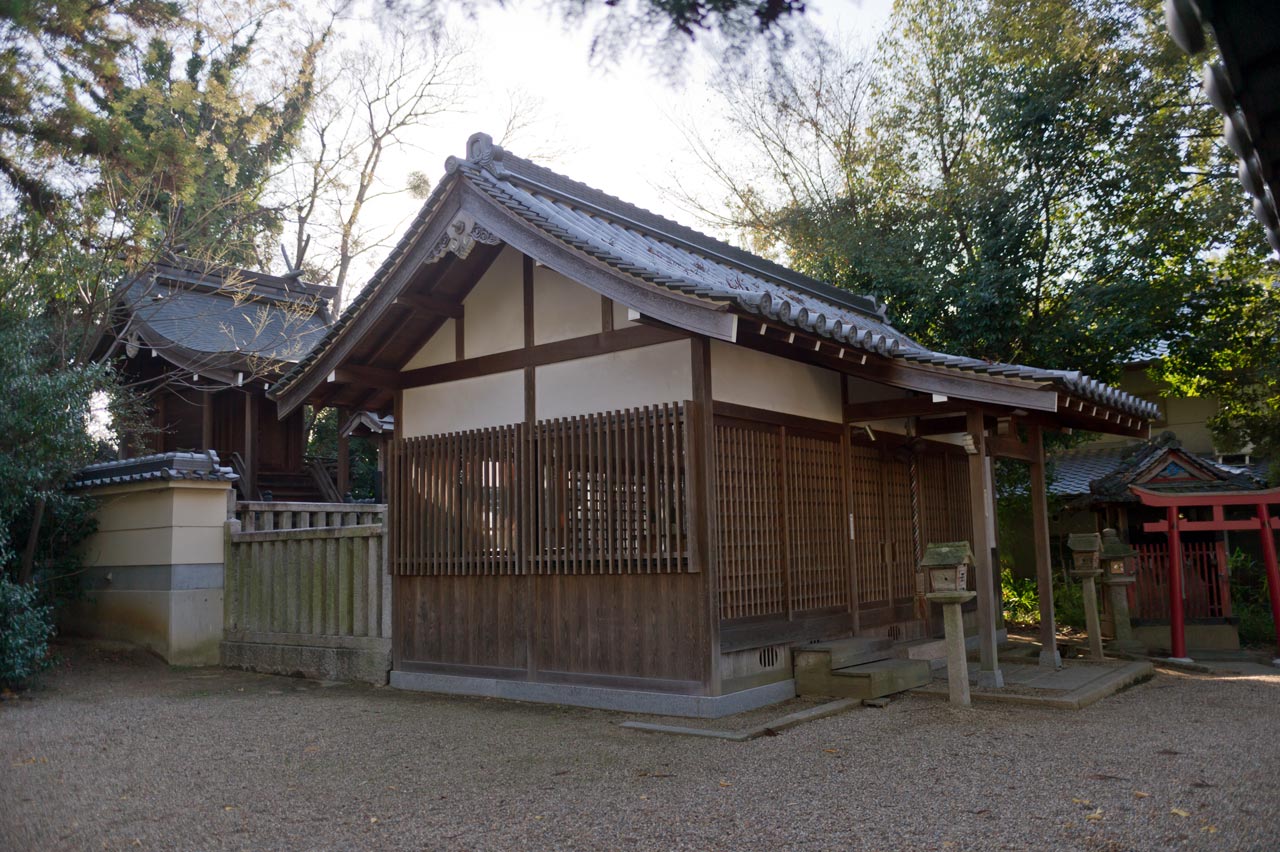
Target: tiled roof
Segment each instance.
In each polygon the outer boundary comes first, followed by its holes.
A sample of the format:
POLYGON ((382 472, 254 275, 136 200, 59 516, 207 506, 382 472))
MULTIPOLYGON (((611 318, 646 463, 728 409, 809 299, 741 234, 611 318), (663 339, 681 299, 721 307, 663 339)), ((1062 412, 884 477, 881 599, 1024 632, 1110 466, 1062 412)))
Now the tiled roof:
MULTIPOLYGON (((1080 448, 1053 455, 1053 477, 1049 487, 1050 493, 1064 497, 1087 497, 1094 501, 1108 502, 1136 500, 1127 489, 1142 472, 1148 469, 1166 455, 1182 448, 1174 433, 1167 431, 1148 441, 1122 446, 1080 448)), ((1241 468, 1218 464, 1211 460, 1186 454, 1186 460, 1214 478, 1208 480, 1158 484, 1144 486, 1163 491, 1195 492, 1211 488, 1215 490, 1256 488, 1261 486, 1261 480, 1241 468)))
POLYGON ((1091 402, 1149 420, 1158 412, 1154 405, 1075 371, 1053 370, 993 362, 932 351, 891 326, 880 303, 818 281, 623 201, 504 151, 481 133, 468 140, 468 159, 448 158, 447 175, 386 261, 321 345, 279 382, 273 394, 281 391, 341 334, 419 235, 442 198, 457 180, 463 180, 537 229, 568 246, 633 277, 674 292, 729 306, 739 315, 773 321, 855 350, 933 367, 1050 385, 1091 402))
POLYGON ((159 264, 121 287, 120 300, 131 313, 148 344, 164 356, 168 345, 192 355, 207 357, 212 365, 220 365, 222 356, 233 358, 259 358, 288 363, 298 363, 324 336, 328 329, 326 310, 313 285, 245 270, 195 270, 190 263, 159 264))
POLYGON ((220 460, 215 451, 209 450, 203 453, 173 452, 94 464, 87 467, 76 473, 68 487, 77 489, 108 485, 164 480, 231 481, 239 479, 230 467, 220 466, 220 460))

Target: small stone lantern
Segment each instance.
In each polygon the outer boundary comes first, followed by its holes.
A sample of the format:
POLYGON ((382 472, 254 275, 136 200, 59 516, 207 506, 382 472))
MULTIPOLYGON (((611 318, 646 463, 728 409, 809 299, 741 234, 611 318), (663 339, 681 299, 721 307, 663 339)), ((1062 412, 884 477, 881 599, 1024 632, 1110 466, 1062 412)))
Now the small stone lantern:
POLYGON ((1104 659, 1095 581, 1102 572, 1100 561, 1102 543, 1099 533, 1071 533, 1068 538, 1068 547, 1072 553, 1073 564, 1070 573, 1073 578, 1081 581, 1086 618, 1086 627, 1089 641, 1091 658, 1095 660, 1104 659))
POLYGON ((928 544, 920 566, 929 572, 930 590, 934 592, 946 592, 967 591, 969 567, 973 564, 973 554, 969 541, 934 543, 928 544))
POLYGON ((1141 654, 1146 652, 1145 646, 1133 638, 1128 602, 1128 588, 1137 581, 1134 569, 1136 552, 1123 541, 1114 529, 1108 528, 1102 532, 1100 559, 1103 570, 1102 582, 1107 590, 1114 627, 1115 639, 1107 645, 1114 651, 1127 654, 1141 654))
POLYGON ((928 570, 932 592, 926 595, 927 600, 942 605, 948 676, 949 696, 951 703, 969 707, 971 700, 961 605, 976 598, 976 593, 967 589, 969 567, 973 562, 973 554, 969 542, 930 543, 926 548, 920 567, 928 570))

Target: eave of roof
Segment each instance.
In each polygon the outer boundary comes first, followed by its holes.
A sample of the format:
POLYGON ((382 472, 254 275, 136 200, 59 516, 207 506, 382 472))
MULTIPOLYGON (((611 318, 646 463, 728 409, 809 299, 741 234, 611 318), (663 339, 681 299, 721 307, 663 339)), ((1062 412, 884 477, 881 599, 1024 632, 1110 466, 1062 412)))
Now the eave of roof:
POLYGON ((979 375, 998 381, 1049 387, 1139 420, 1150 420, 1158 411, 1154 405, 1077 372, 998 363, 935 352, 904 335, 885 320, 882 307, 875 300, 851 294, 789 270, 701 234, 505 152, 482 133, 469 138, 467 159, 451 158, 446 163, 447 174, 373 278, 319 345, 277 383, 269 395, 279 400, 352 326, 425 230, 445 195, 461 180, 519 220, 569 248, 633 278, 679 296, 730 309, 739 316, 774 322, 835 344, 929 369, 979 375))

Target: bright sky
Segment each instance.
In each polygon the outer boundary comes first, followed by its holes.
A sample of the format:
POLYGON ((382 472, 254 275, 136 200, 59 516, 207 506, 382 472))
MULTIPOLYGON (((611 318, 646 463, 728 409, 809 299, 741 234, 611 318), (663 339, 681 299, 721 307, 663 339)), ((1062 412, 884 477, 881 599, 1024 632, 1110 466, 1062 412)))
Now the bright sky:
MULTIPOLYGON (((479 72, 465 113, 442 118, 418 138, 416 147, 388 165, 388 171, 418 169, 435 181, 442 177, 445 157, 463 154, 466 137, 477 130, 500 135, 509 109, 509 93, 517 89, 541 101, 536 125, 523 137, 507 146, 513 151, 632 202, 696 227, 700 223, 663 194, 663 187, 672 187, 674 174, 699 197, 715 200, 716 192, 694 159, 679 125, 691 118, 705 137, 724 144, 730 141, 714 127, 715 108, 705 82, 715 63, 698 44, 686 54, 683 85, 673 86, 647 56, 625 56, 611 68, 593 67, 590 61, 590 26, 573 32, 533 0, 515 0, 504 7, 483 3, 475 21, 463 22, 462 34, 474 42, 473 63, 479 72), (549 158, 538 155, 550 151, 558 154, 549 158)), ((893 0, 811 0, 805 18, 833 38, 872 44, 888 18, 893 0)), ((415 212, 420 202, 402 196, 371 210, 370 223, 402 224, 415 212)), ((366 256, 368 269, 355 277, 358 282, 383 258, 366 256)))

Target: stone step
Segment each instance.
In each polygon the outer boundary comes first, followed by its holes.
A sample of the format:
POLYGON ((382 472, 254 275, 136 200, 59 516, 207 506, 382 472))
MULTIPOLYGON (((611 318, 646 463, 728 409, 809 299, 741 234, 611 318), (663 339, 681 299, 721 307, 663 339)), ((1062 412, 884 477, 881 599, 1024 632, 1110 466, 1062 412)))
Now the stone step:
POLYGON ((927 660, 887 659, 832 671, 833 680, 847 680, 857 685, 854 692, 848 697, 876 698, 901 692, 929 684, 932 678, 931 668, 927 660))
POLYGON ((940 638, 928 638, 900 644, 894 648, 893 656, 900 659, 923 660, 929 662, 933 669, 944 667, 946 663, 946 649, 945 640, 940 638))
POLYGON ((894 656, 892 639, 880 637, 852 637, 843 639, 814 643, 793 648, 793 657, 797 658, 801 655, 813 655, 824 659, 812 661, 816 664, 821 664, 832 670, 844 668, 859 664, 892 658, 894 656))

